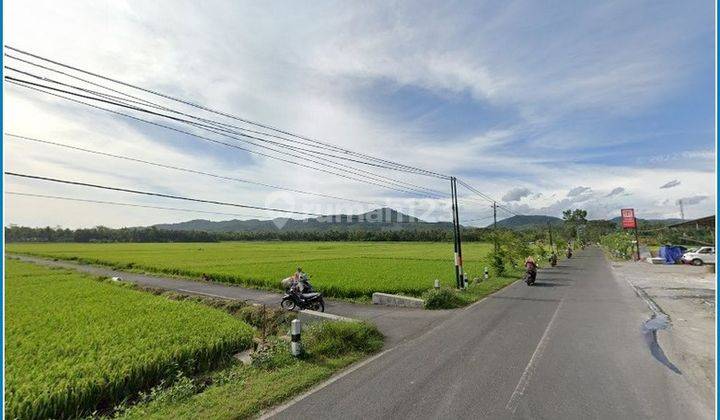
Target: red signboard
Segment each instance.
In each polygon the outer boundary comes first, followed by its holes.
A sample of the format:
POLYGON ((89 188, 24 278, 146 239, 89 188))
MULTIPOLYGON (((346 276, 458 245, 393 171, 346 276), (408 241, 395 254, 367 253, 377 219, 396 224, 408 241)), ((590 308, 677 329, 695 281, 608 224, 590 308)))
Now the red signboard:
POLYGON ((622 227, 624 229, 631 229, 636 228, 636 220, 634 214, 634 209, 621 209, 621 213, 622 227))

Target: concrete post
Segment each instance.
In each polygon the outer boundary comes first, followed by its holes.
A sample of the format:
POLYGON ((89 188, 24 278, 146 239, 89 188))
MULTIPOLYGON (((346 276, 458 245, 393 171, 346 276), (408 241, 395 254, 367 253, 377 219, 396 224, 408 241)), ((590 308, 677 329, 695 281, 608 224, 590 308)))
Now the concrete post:
POLYGON ((436 290, 440 288, 440 284, 439 279, 435 279, 434 282, 434 287, 436 290))
POLYGON ((291 323, 291 354, 296 357, 300 356, 302 352, 301 335, 301 331, 302 327, 300 319, 294 319, 291 323))

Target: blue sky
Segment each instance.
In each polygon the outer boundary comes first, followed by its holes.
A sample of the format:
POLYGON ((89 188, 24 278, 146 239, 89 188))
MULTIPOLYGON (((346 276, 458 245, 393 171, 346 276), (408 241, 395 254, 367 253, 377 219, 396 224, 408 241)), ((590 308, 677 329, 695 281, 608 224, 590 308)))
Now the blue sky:
MULTIPOLYGON (((566 207, 586 207, 592 217, 615 217, 621 207, 637 207, 639 217, 678 217, 677 199, 687 199, 686 216, 699 217, 715 211, 714 93, 714 3, 710 1, 594 2, 380 2, 349 4, 344 2, 278 3, 268 5, 252 2, 193 2, 74 2, 60 7, 52 1, 39 6, 6 1, 6 43, 225 110, 359 151, 459 176, 496 198, 509 197, 505 205, 521 213, 559 215, 566 207), (580 196, 567 194, 578 187, 589 188, 580 196), (677 179, 675 188, 658 188, 677 179)), ((323 176, 244 153, 239 153, 137 123, 75 107, 14 88, 6 89, 6 131, 128 154, 135 153, 164 162, 298 188, 379 201, 431 220, 447 220, 447 203, 396 194, 369 186, 323 176)), ((6 139, 7 165, 13 169, 165 191, 192 193, 203 198, 227 198, 258 205, 281 200, 287 205, 348 212, 368 209, 347 209, 327 200, 297 199, 247 185, 229 185, 119 162, 84 158, 6 139)), ((140 225, 188 219, 188 214, 101 208, 97 206, 12 198, 6 222, 34 225, 140 225)), ((10 180, 12 190, 86 197, 87 191, 10 180)), ((487 204, 466 201, 460 218, 471 219, 488 215, 487 204)), ((386 173, 412 182, 446 190, 448 185, 437 180, 386 173)), ((138 197, 104 197, 136 203, 138 197)))

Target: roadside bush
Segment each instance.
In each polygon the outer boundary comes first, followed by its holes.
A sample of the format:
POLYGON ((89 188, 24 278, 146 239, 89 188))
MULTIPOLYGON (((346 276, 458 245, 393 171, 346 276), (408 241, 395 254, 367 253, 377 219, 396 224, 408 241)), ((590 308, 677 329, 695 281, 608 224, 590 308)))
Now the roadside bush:
POLYGON ((624 232, 618 232, 603 236, 600 241, 601 244, 613 257, 623 259, 631 259, 634 253, 634 245, 632 236, 628 233, 624 232))
POLYGON ((295 318, 294 313, 258 305, 247 305, 234 312, 233 314, 249 324, 257 328, 261 335, 283 334, 289 325, 291 320, 295 318))
POLYGON ((267 370, 277 369, 294 363, 297 360, 290 354, 289 345, 287 342, 276 337, 271 337, 266 343, 264 348, 260 349, 252 354, 252 366, 267 370))
POLYGON ((366 353, 372 353, 378 351, 383 345, 384 335, 373 325, 366 322, 343 322, 327 322, 311 325, 303 334, 303 343, 307 352, 311 355, 331 358, 355 352, 366 353))
POLYGON ((489 256, 490 260, 490 265, 492 269, 495 276, 503 276, 505 269, 504 256, 501 249, 499 252, 491 251, 489 256))
POLYGON ((450 309, 463 306, 465 303, 456 290, 447 288, 439 289, 438 290, 432 289, 425 292, 422 297, 425 301, 425 309, 450 309))

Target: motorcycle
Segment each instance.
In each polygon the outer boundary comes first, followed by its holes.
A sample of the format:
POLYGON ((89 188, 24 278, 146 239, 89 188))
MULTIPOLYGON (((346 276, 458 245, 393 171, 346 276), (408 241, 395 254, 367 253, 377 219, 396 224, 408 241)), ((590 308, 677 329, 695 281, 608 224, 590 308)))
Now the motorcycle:
POLYGON ((557 256, 554 252, 549 258, 549 261, 552 267, 555 267, 557 264, 557 256))
POLYGON ((530 286, 534 284, 536 280, 537 270, 536 266, 532 263, 528 263, 527 265, 526 263, 526 274, 525 272, 524 280, 528 286, 530 286))
POLYGON ((572 251, 569 247, 566 252, 566 256, 569 260, 572 256, 572 251))
POLYGON ((287 290, 281 301, 281 308, 291 311, 297 309, 302 310, 307 309, 322 312, 324 312, 324 302, 322 293, 314 292, 312 286, 309 282, 306 277, 302 277, 298 282, 291 285, 287 290))

